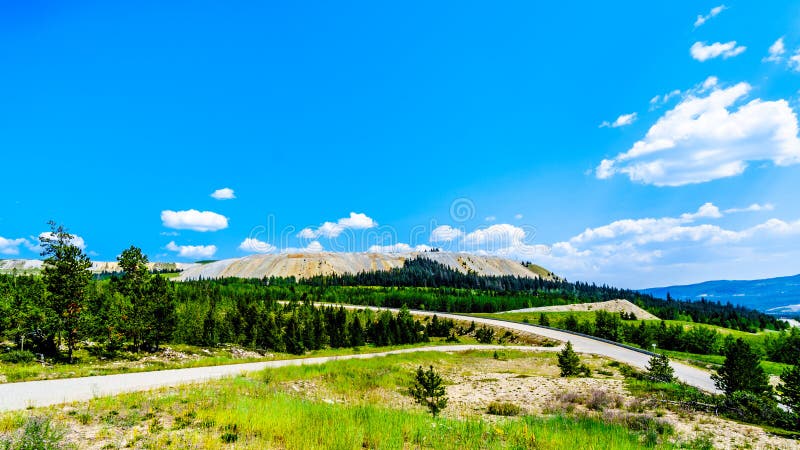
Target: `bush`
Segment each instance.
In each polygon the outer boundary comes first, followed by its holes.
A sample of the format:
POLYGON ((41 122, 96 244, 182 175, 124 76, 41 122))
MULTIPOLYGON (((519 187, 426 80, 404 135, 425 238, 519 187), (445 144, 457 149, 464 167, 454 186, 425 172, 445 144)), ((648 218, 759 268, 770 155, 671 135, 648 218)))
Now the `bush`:
POLYGON ((623 405, 623 399, 618 395, 602 390, 593 390, 586 402, 586 406, 591 409, 598 411, 602 411, 609 406, 614 406, 618 408, 623 405))
POLYGON ((558 353, 558 365, 561 371, 560 375, 563 377, 576 376, 581 372, 581 365, 579 357, 574 351, 571 342, 568 341, 563 350, 558 353))
POLYGON ((9 437, 0 440, 0 448, 7 450, 57 450, 67 448, 67 446, 62 442, 64 434, 62 430, 53 425, 50 419, 46 417, 31 417, 26 422, 20 431, 9 437))
POLYGON ((669 358, 665 353, 653 355, 650 359, 647 368, 648 375, 653 381, 668 383, 674 381, 674 371, 670 364, 669 358))
POLYGON ((493 329, 483 326, 475 332, 475 337, 478 342, 482 344, 490 344, 494 341, 494 337, 495 333, 493 329))
POLYGON ((29 363, 35 360, 36 356, 32 352, 25 350, 15 350, 0 355, 0 361, 11 363, 29 363))
POLYGON ((446 391, 444 386, 444 382, 440 375, 435 372, 431 365, 428 371, 424 371, 420 365, 416 372, 415 381, 410 389, 410 393, 417 403, 427 407, 433 416, 437 416, 440 411, 446 407, 448 399, 446 396, 446 391))
POLYGON ((777 403, 771 396, 765 395, 760 395, 747 391, 736 391, 726 397, 724 404, 728 415, 739 420, 751 423, 762 424, 779 424, 785 421, 784 412, 779 409, 777 403))
POLYGON ((487 411, 489 414, 503 416, 517 416, 520 412, 520 407, 514 403, 508 402, 504 402, 492 401, 488 406, 487 411))

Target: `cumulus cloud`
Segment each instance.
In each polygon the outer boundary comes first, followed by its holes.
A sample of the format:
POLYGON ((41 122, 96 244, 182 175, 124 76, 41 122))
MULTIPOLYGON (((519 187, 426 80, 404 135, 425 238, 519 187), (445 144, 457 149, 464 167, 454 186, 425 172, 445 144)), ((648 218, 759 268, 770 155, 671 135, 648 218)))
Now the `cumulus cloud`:
POLYGON ((488 222, 493 222, 497 220, 497 217, 492 215, 485 217, 485 221, 488 222))
POLYGON ((637 118, 637 112, 632 112, 634 113, 620 115, 615 121, 611 122, 605 121, 601 123, 599 127, 602 128, 608 127, 615 128, 629 125, 633 123, 637 118))
POLYGON ((668 102, 673 98, 677 97, 681 95, 681 91, 677 89, 674 90, 662 95, 657 95, 652 98, 649 102, 651 106, 651 110, 656 108, 668 102))
POLYGON ((215 199, 222 200, 235 199, 236 197, 233 189, 225 187, 227 188, 218 189, 213 192, 210 196, 215 199))
POLYGON ((774 210, 774 205, 769 203, 763 204, 754 203, 746 207, 740 208, 730 208, 725 210, 726 214, 734 213, 753 212, 770 211, 774 210))
POLYGON ((786 52, 783 37, 780 37, 769 47, 768 52, 768 56, 763 59, 764 61, 773 62, 779 62, 783 61, 783 56, 786 52))
POLYGON ((294 247, 285 248, 281 250, 281 253, 316 253, 324 251, 322 244, 318 241, 312 241, 305 247, 298 248, 294 247))
POLYGON ((166 249, 173 252, 177 252, 179 257, 201 259, 205 259, 213 257, 217 250, 216 245, 209 245, 205 246, 201 245, 197 246, 187 245, 177 245, 173 240, 167 244, 166 249))
POLYGON ((432 242, 450 242, 461 237, 464 233, 464 231, 460 229, 455 228, 448 225, 442 225, 435 228, 431 233, 429 240, 432 242))
POLYGON ((351 212, 349 217, 341 218, 334 222, 325 222, 319 227, 315 229, 311 228, 304 228, 298 233, 297 237, 309 239, 314 239, 323 236, 323 237, 334 238, 339 236, 345 229, 364 229, 373 228, 379 225, 374 220, 363 213, 359 213, 351 212))
POLYGON ((800 145, 797 116, 786 100, 768 101, 752 100, 735 108, 750 92, 752 86, 743 82, 724 89, 717 87, 715 82, 712 91, 705 97, 690 94, 672 109, 666 112, 649 130, 643 139, 637 142, 627 151, 611 159, 604 159, 596 169, 596 176, 602 180, 618 173, 625 174, 633 181, 660 186, 677 186, 708 181, 738 175, 744 172, 750 161, 770 161, 779 167, 800 163, 800 145))
POLYGON ((773 218, 758 224, 740 229, 730 229, 707 222, 729 213, 769 210, 765 205, 726 209, 724 213, 711 203, 706 203, 696 211, 672 217, 629 219, 618 220, 605 225, 589 228, 568 240, 537 248, 538 254, 532 260, 568 277, 588 280, 617 283, 629 287, 643 287, 660 283, 667 279, 671 282, 690 282, 727 276, 739 272, 744 276, 753 276, 754 262, 763 263, 767 271, 776 269, 774 261, 786 259, 782 264, 796 260, 800 251, 787 252, 787 245, 800 235, 800 220, 789 221, 773 218))
POLYGON ((731 41, 724 43, 716 42, 708 45, 704 42, 697 41, 690 47, 690 53, 693 58, 701 62, 721 56, 724 59, 737 56, 746 50, 746 46, 737 46, 736 41, 731 41))
POLYGON ((795 53, 794 55, 789 58, 789 66, 794 70, 800 72, 800 49, 798 49, 795 53))
POLYGON ((27 239, 23 238, 10 239, 0 236, 0 254, 9 255, 19 255, 19 247, 23 245, 30 246, 30 244, 27 239))
MULTIPOLYGON (((73 234, 69 243, 83 250, 87 247, 84 240, 82 237, 73 234)), ((56 239, 56 235, 51 232, 43 232, 38 235, 39 241, 44 238, 54 240, 56 239)), ((29 247, 33 250, 41 251, 41 247, 37 241, 37 245, 29 247)))
POLYGON ((163 226, 174 229, 185 229, 203 232, 220 230, 228 227, 228 218, 215 212, 207 211, 200 211, 193 209, 180 211, 165 210, 161 212, 161 218, 163 226))
POLYGON ((397 244, 385 245, 373 245, 369 247, 367 251, 373 253, 401 253, 418 252, 429 251, 433 248, 427 245, 422 245, 412 246, 408 244, 404 243, 395 243, 397 244))
POLYGON ((517 214, 515 214, 514 218, 518 220, 521 220, 523 217, 523 215, 519 213, 517 214))
POLYGON ((259 240, 255 238, 246 238, 239 246, 238 248, 243 251, 253 253, 270 253, 276 250, 276 247, 266 242, 259 240))
POLYGON ((709 13, 705 15, 698 15, 694 23, 694 27, 696 28, 702 25, 712 18, 716 16, 727 8, 725 5, 720 5, 711 9, 709 13))

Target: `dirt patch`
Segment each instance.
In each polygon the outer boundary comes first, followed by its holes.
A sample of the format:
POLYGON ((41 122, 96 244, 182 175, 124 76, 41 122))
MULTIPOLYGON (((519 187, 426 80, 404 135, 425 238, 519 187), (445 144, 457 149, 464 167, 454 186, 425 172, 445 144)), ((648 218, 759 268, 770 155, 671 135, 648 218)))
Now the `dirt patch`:
POLYGON ((602 310, 617 313, 624 313, 628 314, 633 313, 637 319, 644 320, 660 320, 659 318, 645 310, 624 299, 618 299, 604 302, 585 303, 529 308, 509 311, 505 311, 509 313, 528 312, 546 312, 593 311, 602 310))

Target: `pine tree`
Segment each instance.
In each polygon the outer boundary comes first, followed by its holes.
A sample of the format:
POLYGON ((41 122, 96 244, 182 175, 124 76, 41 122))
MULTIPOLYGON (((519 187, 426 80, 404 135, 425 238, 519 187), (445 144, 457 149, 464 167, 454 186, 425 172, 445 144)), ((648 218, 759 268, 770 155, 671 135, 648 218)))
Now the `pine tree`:
POLYGON ((577 376, 581 371, 581 365, 579 356, 574 351, 571 342, 568 341, 563 350, 558 353, 558 365, 561 371, 561 376, 564 377, 577 376))
POLYGON ((365 345, 364 336, 364 331, 359 318, 357 314, 355 314, 350 324, 349 331, 349 347, 359 347, 365 345))
POLYGON ((667 383, 674 381, 674 369, 670 366, 668 357, 665 353, 661 353, 652 356, 646 369, 650 378, 655 381, 667 383))
POLYGON ((781 397, 781 402, 790 408, 794 417, 794 425, 795 429, 800 430, 800 365, 794 365, 793 367, 784 369, 780 377, 782 382, 777 389, 781 397))
POLYGON ((721 368, 711 376, 717 388, 724 391, 728 396, 738 391, 745 391, 760 395, 772 393, 772 389, 768 382, 767 376, 760 365, 761 360, 758 354, 754 352, 749 344, 739 337, 724 350, 726 358, 721 368))
POLYGON ((550 322, 546 314, 542 313, 541 312, 539 320, 539 324, 543 326, 550 326, 550 322))
POLYGON ((86 290, 92 276, 89 270, 91 262, 82 249, 75 244, 73 235, 67 232, 63 225, 56 225, 55 221, 50 221, 51 232, 42 234, 40 238, 40 244, 43 249, 41 255, 46 257, 44 261, 43 278, 48 294, 48 305, 57 318, 57 331, 60 337, 62 333, 66 335, 69 362, 73 363, 73 353, 80 335, 80 323, 86 299, 86 290))
POLYGON ((130 313, 125 323, 128 334, 133 342, 134 350, 139 351, 143 343, 143 337, 147 328, 151 325, 152 317, 148 303, 150 299, 146 290, 150 275, 147 266, 149 260, 138 247, 133 246, 123 251, 117 258, 120 267, 124 273, 117 283, 117 290, 128 299, 130 307, 130 313))
POLYGON ((446 396, 446 392, 443 381, 440 375, 435 372, 431 365, 428 371, 423 370, 421 365, 417 370, 414 384, 410 387, 410 393, 417 403, 427 407, 433 416, 437 416, 440 411, 446 407, 448 399, 446 396))

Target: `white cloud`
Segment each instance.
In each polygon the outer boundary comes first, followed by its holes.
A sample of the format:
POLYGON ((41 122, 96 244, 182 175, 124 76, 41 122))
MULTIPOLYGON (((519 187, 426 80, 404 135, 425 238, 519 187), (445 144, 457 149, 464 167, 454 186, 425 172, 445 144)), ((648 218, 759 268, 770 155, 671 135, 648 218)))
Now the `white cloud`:
POLYGON ((276 247, 266 242, 259 240, 255 238, 247 238, 239 245, 239 249, 247 252, 256 253, 269 253, 275 251, 276 247))
MULTIPOLYGON (((675 217, 624 219, 586 230, 568 240, 547 246, 538 246, 538 255, 531 260, 569 278, 607 282, 629 287, 639 287, 733 277, 738 276, 752 278, 761 273, 772 273, 797 270, 800 251, 793 243, 800 234, 800 220, 788 221, 773 218, 753 226, 737 229, 729 229, 705 222, 723 215, 712 203, 707 203, 693 213, 685 213, 675 217)), ((746 208, 732 208, 724 211, 732 213, 748 211, 769 210, 769 206, 756 204, 746 208)))
POLYGON ((215 245, 202 246, 182 245, 177 245, 173 240, 167 244, 166 249, 170 251, 177 252, 179 257, 201 259, 205 259, 213 257, 217 250, 215 245))
MULTIPOLYGON (((83 250, 87 247, 84 240, 82 237, 73 234, 69 243, 83 250)), ((51 232, 43 232, 38 235, 40 241, 43 238, 47 238, 52 240, 56 240, 56 235, 51 232)), ((32 250, 41 251, 41 246, 37 241, 37 245, 29 247, 32 250)))
POLYGON ((317 241, 311 241, 306 247, 298 248, 292 247, 281 249, 281 253, 316 253, 324 251, 323 246, 317 241))
POLYGON ((0 254, 9 255, 19 255, 19 247, 22 245, 30 246, 28 240, 24 238, 10 239, 5 238, 0 235, 0 254))
POLYGON ((235 199, 236 197, 233 189, 225 187, 227 188, 218 189, 213 192, 210 196, 215 199, 222 200, 235 199))
POLYGON ((402 243, 398 243, 396 244, 380 246, 382 245, 373 245, 369 247, 367 251, 371 253, 398 253, 421 252, 428 251, 432 249, 432 247, 425 245, 418 245, 413 247, 408 244, 402 243))
POLYGON ((701 91, 704 92, 718 85, 718 78, 715 76, 710 76, 702 83, 702 87, 701 91))
POLYGON ((632 112, 634 113, 620 115, 614 122, 610 122, 606 121, 602 122, 599 127, 601 128, 608 127, 615 128, 629 125, 633 123, 637 118, 637 112, 632 112))
POLYGON ((526 234, 522 228, 509 224, 498 224, 473 231, 464 235, 463 242, 467 247, 476 246, 490 247, 496 249, 515 245, 522 242, 525 238, 526 234))
POLYGON ((496 216, 490 215, 492 216, 489 216, 485 217, 485 221, 488 222, 493 222, 497 220, 496 216))
POLYGON ((431 233, 430 238, 429 237, 430 242, 450 242, 463 236, 464 231, 460 229, 454 228, 448 225, 442 225, 435 228, 431 233))
POLYGON ((514 218, 518 220, 521 220, 523 217, 523 215, 518 213, 519 214, 515 214, 514 218))
POLYGON ((796 71, 800 72, 800 49, 798 49, 795 53, 794 55, 789 58, 789 67, 796 71))
POLYGON ((707 15, 698 15, 696 20, 694 23, 694 27, 696 28, 702 25, 712 18, 716 16, 724 10, 727 9, 725 5, 719 5, 719 6, 712 8, 707 15))
POLYGON ((716 42, 708 45, 704 42, 697 41, 690 47, 690 53, 693 58, 701 62, 722 56, 725 59, 736 56, 742 53, 746 50, 746 46, 737 46, 735 41, 731 41, 724 43, 716 42))
POLYGON ((330 238, 338 237, 345 229, 364 229, 373 228, 379 225, 374 220, 363 213, 359 213, 351 212, 349 217, 341 218, 336 222, 324 222, 318 229, 304 228, 298 233, 297 237, 309 239, 313 239, 322 236, 330 238))
POLYGON ((769 203, 763 204, 755 203, 743 208, 730 208, 723 211, 727 214, 733 213, 752 212, 770 211, 774 210, 774 205, 769 203))
POLYGON ((165 210, 161 212, 161 218, 163 225, 168 228, 179 229, 186 229, 203 232, 224 229, 228 227, 228 218, 214 212, 191 209, 192 210, 179 211, 165 210))
POLYGON ((786 100, 766 101, 755 99, 734 109, 734 105, 742 101, 752 89, 748 83, 740 83, 725 89, 716 87, 705 97, 689 95, 673 108, 665 113, 649 130, 643 139, 637 142, 627 151, 611 159, 604 159, 596 169, 596 177, 604 179, 623 172, 633 181, 660 186, 678 186, 709 181, 742 174, 751 161, 771 161, 780 167, 800 163, 800 142, 796 115, 786 100))
POLYGON ((768 56, 763 59, 764 61, 773 62, 781 62, 786 51, 783 39, 783 37, 780 37, 769 47, 768 52, 768 56))

